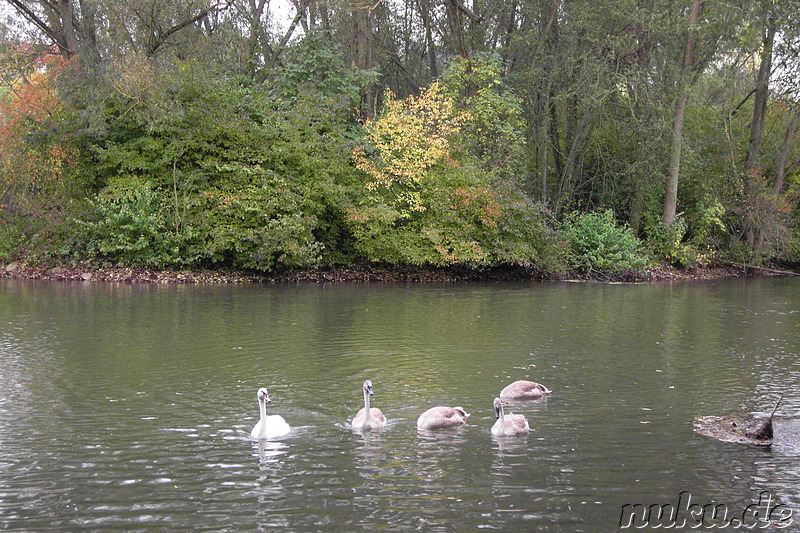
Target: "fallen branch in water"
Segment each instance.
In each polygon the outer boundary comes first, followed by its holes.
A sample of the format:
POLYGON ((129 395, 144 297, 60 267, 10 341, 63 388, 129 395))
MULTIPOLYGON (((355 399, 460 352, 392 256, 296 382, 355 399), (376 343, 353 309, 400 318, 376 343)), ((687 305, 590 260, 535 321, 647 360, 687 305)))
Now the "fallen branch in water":
POLYGON ((788 270, 777 269, 752 265, 750 265, 728 261, 718 261, 719 263, 723 263, 732 266, 745 269, 755 269, 767 272, 783 275, 800 276, 800 273, 794 271, 788 270))
POLYGON ((773 431, 772 420, 777 409, 783 397, 782 393, 768 418, 759 428, 754 431, 745 433, 747 437, 762 441, 773 440, 773 431))

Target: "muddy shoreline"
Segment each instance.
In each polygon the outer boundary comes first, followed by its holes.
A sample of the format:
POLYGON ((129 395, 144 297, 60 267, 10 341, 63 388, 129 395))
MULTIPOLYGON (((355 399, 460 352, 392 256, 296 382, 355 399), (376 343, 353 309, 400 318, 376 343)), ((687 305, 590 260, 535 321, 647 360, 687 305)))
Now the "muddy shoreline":
POLYGON ((611 274, 599 272, 570 272, 557 275, 547 275, 524 267, 511 267, 482 270, 473 270, 454 268, 432 268, 367 265, 343 268, 308 269, 267 274, 237 270, 210 269, 186 270, 158 270, 96 265, 90 263, 72 264, 55 264, 28 263, 20 261, 0 265, 0 278, 40 280, 95 282, 146 283, 364 283, 387 282, 463 282, 486 281, 593 281, 619 283, 687 281, 706 280, 737 277, 758 277, 793 273, 788 271, 727 265, 708 266, 685 269, 664 267, 646 272, 624 272, 611 274))

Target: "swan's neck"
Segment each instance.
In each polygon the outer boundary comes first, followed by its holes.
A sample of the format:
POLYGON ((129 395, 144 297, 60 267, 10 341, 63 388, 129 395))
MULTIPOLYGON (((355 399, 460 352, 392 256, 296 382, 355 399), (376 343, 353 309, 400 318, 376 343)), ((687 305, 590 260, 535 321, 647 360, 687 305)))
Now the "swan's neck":
POLYGON ((504 410, 502 404, 501 404, 499 408, 499 419, 502 425, 503 423, 504 425, 504 410))
POLYGON ((263 422, 266 418, 266 402, 263 398, 258 400, 259 404, 260 416, 260 421, 262 421, 263 422))
POLYGON ((364 392, 365 415, 364 419, 367 421, 371 419, 370 396, 369 392, 366 389, 364 392))

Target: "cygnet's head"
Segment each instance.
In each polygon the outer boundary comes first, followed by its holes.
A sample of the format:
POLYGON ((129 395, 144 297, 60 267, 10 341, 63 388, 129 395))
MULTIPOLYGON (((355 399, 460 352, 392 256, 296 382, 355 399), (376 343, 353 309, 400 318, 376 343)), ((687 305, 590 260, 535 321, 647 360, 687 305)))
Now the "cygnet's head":
POLYGON ((497 397, 496 399, 495 397, 493 404, 496 416, 496 418, 499 418, 502 410, 502 403, 499 397, 497 397))
POLYGON ((467 418, 471 415, 465 411, 463 407, 459 406, 457 406, 453 408, 456 411, 462 416, 465 418, 467 418))
POLYGON ((372 388, 372 384, 371 380, 368 379, 364 381, 363 385, 363 389, 366 394, 373 395, 374 393, 372 388))
POLYGON ((257 397, 259 401, 262 401, 271 402, 267 389, 263 387, 260 387, 257 393, 257 397))

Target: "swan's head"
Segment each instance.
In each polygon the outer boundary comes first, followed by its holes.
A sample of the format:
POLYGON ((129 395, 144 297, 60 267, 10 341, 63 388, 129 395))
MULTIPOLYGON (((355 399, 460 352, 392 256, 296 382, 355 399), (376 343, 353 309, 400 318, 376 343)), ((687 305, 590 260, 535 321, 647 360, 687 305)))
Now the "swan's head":
POLYGON ((466 419, 467 418, 471 415, 467 413, 466 412, 462 407, 458 406, 457 406, 453 408, 456 411, 462 416, 466 419))
POLYGON ((271 402, 267 389, 263 387, 260 387, 257 393, 257 397, 260 402, 262 401, 271 402))
POLYGON ((374 394, 371 380, 367 379, 369 380, 365 380, 362 387, 365 394, 371 395, 375 395, 374 394))
POLYGON ((501 414, 502 410, 502 403, 499 397, 495 398, 493 404, 496 416, 496 418, 499 418, 501 414))

